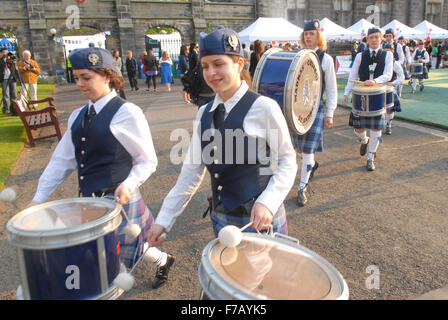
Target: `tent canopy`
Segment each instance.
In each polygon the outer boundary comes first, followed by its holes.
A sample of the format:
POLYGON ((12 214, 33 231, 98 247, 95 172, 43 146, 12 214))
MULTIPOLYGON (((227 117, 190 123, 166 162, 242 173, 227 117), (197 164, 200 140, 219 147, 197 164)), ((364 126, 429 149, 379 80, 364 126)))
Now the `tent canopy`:
POLYGON ((13 43, 9 41, 6 37, 3 37, 0 41, 0 48, 7 48, 9 52, 10 51, 14 51, 15 50, 14 45, 13 43))
POLYGON ((402 23, 395 19, 383 27, 384 30, 391 29, 392 29, 394 33, 396 38, 402 36, 406 38, 415 39, 420 38, 424 36, 423 32, 412 28, 402 23))
POLYGON ((414 27, 414 29, 423 32, 423 37, 427 37, 428 36, 432 38, 433 39, 448 39, 448 30, 443 29, 431 23, 426 20, 425 20, 421 22, 421 23, 414 27))
POLYGON ((238 33, 240 38, 241 42, 248 44, 256 40, 267 41, 298 41, 303 31, 304 30, 282 18, 269 18, 261 17, 245 29, 238 33))
POLYGON ((357 33, 350 30, 346 29, 339 25, 333 22, 329 19, 326 17, 320 21, 320 24, 321 32, 326 36, 327 40, 351 40, 357 37, 357 33))
POLYGON ((377 26, 371 23, 365 19, 362 19, 347 29, 349 30, 357 33, 357 38, 355 39, 361 39, 367 36, 368 30, 369 29, 375 27, 380 29, 383 34, 384 32, 384 30, 383 30, 377 26))

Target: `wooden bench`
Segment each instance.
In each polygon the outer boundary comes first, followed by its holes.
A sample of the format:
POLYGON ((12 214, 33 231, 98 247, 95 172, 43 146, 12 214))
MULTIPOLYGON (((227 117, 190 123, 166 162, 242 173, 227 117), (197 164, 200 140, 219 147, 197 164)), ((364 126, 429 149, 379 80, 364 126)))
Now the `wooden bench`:
POLYGON ((30 145, 33 147, 35 146, 35 141, 55 137, 60 141, 62 137, 59 122, 53 102, 55 98, 51 97, 41 100, 27 100, 23 95, 19 95, 18 100, 12 100, 13 105, 18 115, 21 119, 25 127, 30 145), (54 126, 56 133, 54 134, 43 136, 36 138, 33 137, 32 131, 49 126, 54 126), (44 102, 48 102, 49 107, 39 110, 34 110, 33 104, 43 103, 44 102))

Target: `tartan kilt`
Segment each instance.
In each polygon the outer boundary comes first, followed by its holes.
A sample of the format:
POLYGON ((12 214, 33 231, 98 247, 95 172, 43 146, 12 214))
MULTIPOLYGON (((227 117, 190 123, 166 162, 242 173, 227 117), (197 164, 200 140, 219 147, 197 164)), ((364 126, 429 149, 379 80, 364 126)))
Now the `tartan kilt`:
MULTIPOLYGON (((215 237, 217 237, 220 230, 224 227, 228 225, 233 225, 240 228, 246 225, 250 222, 250 215, 238 216, 234 216, 222 213, 219 213, 212 210, 210 216, 212 224, 215 237)), ((288 233, 288 229, 286 217, 286 212, 283 202, 274 216, 272 223, 273 227, 273 231, 279 233, 287 235, 288 233)), ((257 231, 250 227, 246 229, 245 228, 244 232, 249 232, 256 233, 257 231)))
MULTIPOLYGON (((146 237, 154 221, 152 214, 146 205, 140 193, 138 188, 137 188, 131 192, 131 199, 123 207, 131 224, 138 224, 141 228, 142 231, 138 237, 133 240, 126 236, 124 227, 128 224, 124 217, 118 229, 118 233, 120 245, 120 252, 119 256, 121 261, 127 268, 131 268, 137 261, 143 253, 143 246, 146 241, 146 237)), ((114 198, 112 193, 106 196, 114 198)))
POLYGON ((384 129, 385 123, 385 118, 384 114, 379 116, 371 117, 358 116, 354 116, 352 112, 350 113, 349 126, 355 127, 353 128, 358 129, 376 129, 380 130, 384 129))
POLYGON ((428 79, 429 77, 428 71, 426 65, 423 68, 423 74, 416 75, 412 75, 412 78, 421 79, 428 79))
POLYGON ((401 112, 401 103, 398 95, 396 94, 398 93, 394 93, 394 106, 390 108, 387 108, 387 112, 389 113, 394 112, 401 112))
POLYGON ((323 141, 324 119, 324 110, 322 102, 319 108, 312 126, 307 133, 303 135, 299 135, 295 133, 290 133, 292 142, 294 147, 298 149, 302 152, 311 154, 317 152, 323 152, 323 141))

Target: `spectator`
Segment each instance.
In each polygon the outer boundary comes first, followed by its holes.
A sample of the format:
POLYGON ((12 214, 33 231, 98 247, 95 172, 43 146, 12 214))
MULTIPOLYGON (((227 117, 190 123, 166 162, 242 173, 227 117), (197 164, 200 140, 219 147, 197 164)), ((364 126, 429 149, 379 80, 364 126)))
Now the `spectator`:
POLYGON ((150 51, 149 49, 149 54, 144 57, 144 63, 146 71, 146 76, 147 76, 146 80, 147 86, 147 91, 150 91, 150 83, 151 79, 152 79, 154 91, 155 93, 157 91, 156 86, 156 79, 159 70, 157 61, 156 56, 155 58, 152 48, 150 51))
MULTIPOLYGON (((67 81, 70 83, 75 83, 75 79, 74 79, 72 66, 68 55, 66 58, 67 77, 67 81)), ((69 54, 73 51, 71 50, 70 49, 69 54)))
POLYGON ((244 69, 247 70, 249 70, 250 56, 251 53, 250 52, 246 50, 246 45, 244 42, 242 45, 243 50, 243 54, 245 61, 244 69))
POLYGON ((125 62, 126 71, 127 73, 131 88, 132 92, 135 88, 135 91, 139 91, 137 78, 138 72, 138 65, 137 60, 133 57, 133 53, 130 49, 127 52, 127 58, 125 62))
POLYGON ((283 50, 288 51, 292 51, 292 47, 290 43, 286 43, 283 48, 283 50))
POLYGON ((2 48, 0 51, 0 81, 2 84, 2 92, 3 96, 2 100, 3 108, 3 114, 8 114, 8 108, 10 114, 14 116, 17 115, 11 101, 17 99, 17 92, 16 81, 19 81, 17 70, 15 64, 13 65, 11 60, 12 54, 8 53, 8 49, 2 48), (7 107, 9 102, 9 108, 7 107))
MULTIPOLYGON (((185 45, 182 45, 180 49, 179 61, 178 68, 180 72, 180 75, 181 79, 188 72, 189 68, 189 61, 188 57, 189 53, 189 47, 185 45)), ((190 97, 184 88, 184 90, 182 91, 183 95, 183 100, 188 103, 190 103, 190 97)))
POLYGON ((260 59, 260 58, 264 51, 263 44, 261 40, 256 40, 254 43, 254 50, 251 54, 250 61, 250 66, 249 71, 252 78, 253 78, 258 62, 260 59))
POLYGON ((146 68, 144 64, 144 60, 147 55, 147 52, 145 51, 143 51, 139 62, 140 70, 140 77, 141 79, 145 79, 147 78, 146 73, 146 68))
MULTIPOLYGON (((37 86, 38 76, 40 73, 40 68, 38 64, 35 60, 31 59, 31 54, 29 50, 25 50, 22 55, 24 60, 19 61, 18 66, 19 71, 21 75, 23 82, 21 92, 21 94, 27 97, 27 92, 28 92, 31 100, 37 100, 37 86)), ((33 107, 37 107, 36 103, 33 107)))
POLYGON ((190 44, 189 63, 189 70, 193 70, 197 67, 199 63, 199 59, 198 52, 199 48, 198 43, 194 42, 190 44))
MULTIPOLYGON (((112 63, 113 63, 114 70, 118 75, 119 77, 123 79, 122 72, 121 73, 122 67, 122 60, 120 56, 119 57, 119 52, 118 50, 114 50, 112 55, 113 57, 112 63)), ((126 97, 123 86, 119 92, 120 97, 126 100, 126 97)))
POLYGON ((439 42, 436 48, 437 48, 437 52, 436 67, 438 69, 440 68, 441 60, 443 51, 442 48, 442 44, 443 43, 439 42))
POLYGON ((166 85, 168 91, 171 91, 171 83, 173 82, 172 69, 173 62, 169 56, 167 51, 163 51, 162 56, 160 60, 161 80, 161 83, 166 85))

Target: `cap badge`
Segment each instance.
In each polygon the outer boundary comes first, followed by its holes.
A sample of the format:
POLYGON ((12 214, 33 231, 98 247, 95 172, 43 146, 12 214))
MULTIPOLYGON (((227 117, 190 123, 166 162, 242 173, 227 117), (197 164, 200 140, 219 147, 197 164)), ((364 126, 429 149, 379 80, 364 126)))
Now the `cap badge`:
POLYGON ((314 24, 315 29, 318 29, 319 27, 319 22, 315 21, 314 24))
POLYGON ((91 53, 90 55, 89 53, 88 59, 91 64, 95 66, 98 62, 100 60, 98 55, 95 53, 91 53))
POLYGON ((228 38, 228 42, 231 47, 232 47, 234 51, 237 51, 238 43, 239 45, 238 38, 234 35, 230 35, 228 38))

